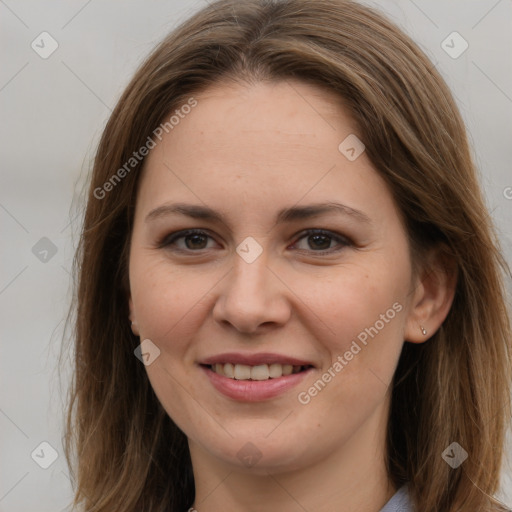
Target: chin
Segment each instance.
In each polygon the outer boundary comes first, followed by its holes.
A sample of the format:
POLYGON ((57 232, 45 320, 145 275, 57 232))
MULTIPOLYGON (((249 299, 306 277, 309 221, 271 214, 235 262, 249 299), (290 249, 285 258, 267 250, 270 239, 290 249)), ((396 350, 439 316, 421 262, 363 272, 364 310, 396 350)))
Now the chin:
MULTIPOLYGON (((221 461, 226 465, 232 467, 234 471, 244 473, 263 476, 269 473, 276 474, 297 470, 325 458, 325 453, 312 453, 313 446, 309 447, 304 445, 304 441, 287 435, 285 430, 280 436, 276 435, 273 439, 272 429, 276 426, 275 422, 272 428, 266 430, 264 435, 255 435, 254 431, 245 435, 237 435, 233 438, 223 438, 222 442, 211 443, 211 439, 203 445, 211 456, 221 461)), ((312 436, 311 441, 317 443, 312 436)))

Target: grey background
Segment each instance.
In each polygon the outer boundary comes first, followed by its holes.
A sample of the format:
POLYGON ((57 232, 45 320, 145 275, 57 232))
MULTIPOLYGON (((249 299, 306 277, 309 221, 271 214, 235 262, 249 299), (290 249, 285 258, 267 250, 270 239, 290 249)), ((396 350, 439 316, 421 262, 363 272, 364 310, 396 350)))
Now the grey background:
MULTIPOLYGON (((138 64, 170 29, 204 4, 204 0, 191 2, 180 0, 155 1, 129 0, 122 2, 90 0, 26 1, 0 0, 0 48, 2 63, 0 70, 1 163, 0 212, 1 234, 0 303, 2 352, 0 363, 0 512, 64 511, 72 493, 61 442, 62 428, 62 403, 66 380, 60 390, 56 367, 64 319, 70 299, 70 267, 79 227, 75 216, 81 192, 101 131, 116 101, 138 64), (42 31, 48 31, 60 46, 49 58, 43 60, 30 46, 42 31), (47 469, 42 469, 30 456, 36 450, 42 461, 51 451, 38 445, 45 440, 57 451, 57 460, 47 469), (52 242, 40 241, 44 236, 52 242)), ((509 262, 512 254, 511 232, 512 206, 511 140, 512 110, 512 0, 389 0, 369 3, 380 7, 410 34, 427 53, 450 85, 468 126, 489 207, 494 218, 509 262), (452 31, 458 31, 470 46, 457 60, 450 57, 440 45, 452 31)), ((499 498, 512 505, 512 473, 509 456, 499 498)))

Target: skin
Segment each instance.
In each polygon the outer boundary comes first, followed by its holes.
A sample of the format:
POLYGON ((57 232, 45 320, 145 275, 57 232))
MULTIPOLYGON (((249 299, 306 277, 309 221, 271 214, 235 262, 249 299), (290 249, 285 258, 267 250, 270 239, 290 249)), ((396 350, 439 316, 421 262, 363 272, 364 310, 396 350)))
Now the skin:
POLYGON ((391 382, 404 341, 422 343, 435 333, 447 315, 453 298, 453 285, 445 275, 434 252, 429 257, 435 271, 412 275, 407 235, 389 190, 364 153, 351 162, 337 148, 350 133, 364 139, 334 94, 301 82, 243 84, 221 83, 195 96, 198 104, 148 155, 138 191, 129 263, 130 292, 129 303, 133 331, 141 340, 150 339, 161 353, 146 369, 151 385, 166 411, 188 438, 196 485, 195 507, 199 511, 314 511, 378 512, 396 491, 385 471, 385 441, 391 382), (316 369, 298 386, 273 399, 255 403, 245 403, 225 397, 213 387, 197 363, 203 358, 227 351, 288 354, 312 362, 316 369), (298 401, 298 393, 311 387, 364 329, 374 325, 397 302, 402 308, 333 379, 305 405, 298 401), (281 208, 334 200, 364 213, 370 222, 335 213, 276 225, 275 216, 281 208), (147 213, 167 202, 207 205, 223 215, 223 223, 170 213, 146 222, 147 213), (247 237, 253 237, 263 249, 260 256, 249 264, 234 250, 247 237), (191 228, 204 229, 211 238, 182 238, 164 248, 158 244, 168 234, 191 228), (329 236, 316 242, 302 232, 317 227, 351 240, 344 244, 329 236), (250 441, 261 458, 250 468, 236 454, 250 441), (420 325, 429 332, 423 336, 420 325))

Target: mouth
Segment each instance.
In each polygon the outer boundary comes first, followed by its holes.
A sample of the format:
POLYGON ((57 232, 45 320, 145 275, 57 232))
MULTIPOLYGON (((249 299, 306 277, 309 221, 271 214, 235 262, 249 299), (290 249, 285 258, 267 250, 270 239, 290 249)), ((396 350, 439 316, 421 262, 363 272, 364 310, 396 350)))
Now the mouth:
POLYGON ((277 379, 282 377, 307 371, 314 366, 308 364, 304 365, 280 364, 279 363, 251 365, 241 364, 229 363, 202 364, 201 366, 205 367, 218 375, 231 379, 245 381, 264 381, 272 379, 277 379))
POLYGON ((255 402, 269 400, 283 395, 304 380, 316 370, 315 366, 309 362, 277 354, 257 354, 225 353, 205 359, 198 363, 207 378, 208 382, 221 394, 233 400, 245 402, 255 402))

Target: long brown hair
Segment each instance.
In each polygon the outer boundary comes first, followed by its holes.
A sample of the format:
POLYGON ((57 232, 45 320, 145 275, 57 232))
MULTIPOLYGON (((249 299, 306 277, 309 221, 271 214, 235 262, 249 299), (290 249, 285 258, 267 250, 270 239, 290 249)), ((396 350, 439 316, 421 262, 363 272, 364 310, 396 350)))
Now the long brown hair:
POLYGON ((440 245, 456 267, 458 276, 454 301, 448 317, 428 342, 417 345, 405 342, 394 380, 387 441, 387 469, 396 487, 409 481, 412 500, 418 512, 486 511, 499 509, 492 496, 498 489, 506 429, 510 417, 511 333, 503 277, 510 274, 481 192, 464 124, 449 90, 431 62, 411 39, 380 13, 351 1, 339 0, 220 0, 202 9, 165 38, 140 67, 117 104, 105 128, 95 158, 79 246, 75 256, 76 293, 67 324, 73 326, 74 370, 65 425, 65 451, 75 484, 74 505, 82 510, 104 512, 184 512, 193 503, 195 490, 187 439, 163 410, 134 351, 140 340, 132 334, 128 319, 128 255, 138 181, 145 160, 125 164, 170 114, 199 92, 221 80, 248 81, 298 79, 335 92, 356 121, 374 168, 384 177, 405 220, 414 267, 419 268, 428 249, 440 245), (453 470, 440 455, 454 441, 468 452, 467 461, 453 470), (121 180, 112 181, 112 176, 125 165, 121 180))

